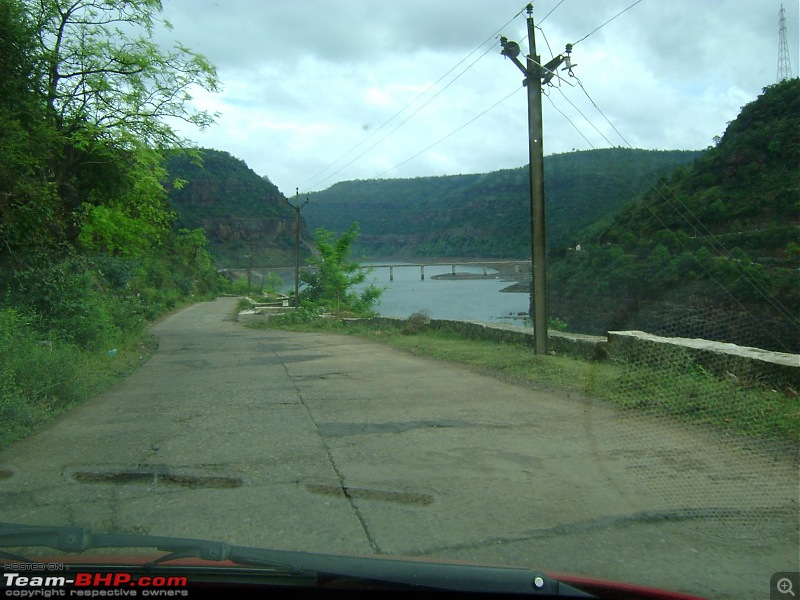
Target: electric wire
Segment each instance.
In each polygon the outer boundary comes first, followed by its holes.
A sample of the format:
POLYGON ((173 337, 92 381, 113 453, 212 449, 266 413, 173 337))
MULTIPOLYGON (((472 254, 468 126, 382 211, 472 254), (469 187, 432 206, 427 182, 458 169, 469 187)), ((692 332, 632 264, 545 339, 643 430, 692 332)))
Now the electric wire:
MULTIPOLYGON (((682 212, 655 184, 649 182, 649 187, 676 213, 694 229, 700 233, 705 232, 704 238, 710 241, 709 245, 719 253, 730 257, 730 254, 718 238, 711 233, 694 213, 680 200, 672 189, 662 179, 661 183, 686 212, 682 212), (696 221, 693 224, 686 214, 696 221)), ((449 133, 403 161, 380 173, 378 178, 413 160, 454 135, 518 92, 518 88, 449 133)), ((770 304, 793 324, 800 323, 778 300, 733 261, 741 276, 770 304)), ((421 110, 488 53, 491 47, 441 90, 424 104, 418 108, 396 127, 367 150, 372 149, 421 110)), ((577 83, 587 98, 628 148, 633 147, 600 108, 588 92, 580 79, 576 77, 577 83)), ((486 40, 416 98, 383 124, 380 129, 393 120, 484 45, 486 40)), ((702 265, 698 263, 708 278, 714 282, 743 310, 755 318, 730 291, 730 290, 702 265)), ((630 5, 575 42, 573 46, 583 41, 641 2, 637 0, 630 5)), ((545 94, 553 108, 563 116, 591 148, 595 147, 572 120, 557 106, 549 94, 545 94)), ((665 230, 669 231, 684 251, 691 252, 681 239, 677 237, 648 203, 643 203, 665 230)), ((609 145, 615 146, 570 99, 558 87, 559 91, 565 99, 601 136, 609 145)), ((543 29, 537 27, 541 32, 552 56, 552 50, 543 29)), ((561 0, 540 22, 541 23, 565 1, 561 0)), ((329 179, 366 153, 366 151, 328 178, 329 179)), ((520 11, 502 27, 505 27, 523 12, 520 11)), ((563 78, 558 76, 559 81, 568 82, 563 78)), ((786 346, 776 339, 781 346, 786 346)), ((498 34, 493 34, 492 39, 498 34)))
MULTIPOLYGON (((544 30, 537 25, 535 28, 539 30, 543 37, 548 48, 550 55, 551 59, 555 57, 544 30)), ((571 88, 575 85, 571 83, 563 77, 556 71, 550 71, 559 82, 568 84, 571 88)), ((534 64, 540 68, 544 68, 544 65, 536 62, 535 60, 532 60, 533 64, 534 64)))
MULTIPOLYGON (((769 293, 764 291, 757 283, 750 278, 745 271, 740 271, 741 274, 756 291, 785 318, 796 327, 800 327, 800 321, 785 309, 781 303, 769 293)), ((700 262, 696 261, 701 270, 705 273, 707 277, 729 296, 740 309, 756 321, 758 320, 741 301, 700 262)), ((669 232, 685 252, 691 253, 691 249, 671 230, 649 203, 645 201, 642 203, 665 230, 669 232)), ((651 183, 651 189, 663 200, 669 205, 672 210, 685 220, 685 215, 674 206, 667 196, 663 194, 659 188, 651 183)), ((768 334, 779 345, 788 350, 787 346, 768 330, 768 334)), ((677 195, 662 180, 662 185, 667 188, 672 196, 677 199, 677 195)), ((739 264, 734 261, 734 265, 739 264)))
MULTIPOLYGON (((317 179, 332 167, 349 156, 401 115, 434 88, 461 65, 488 43, 494 42, 500 32, 524 12, 525 8, 519 11, 490 36, 477 46, 435 81, 398 111, 386 120, 369 135, 357 143, 335 160, 303 182, 303 186, 317 179)), ((335 172, 314 183, 313 187, 317 187, 330 179, 360 158, 399 128, 445 90, 491 50, 491 45, 477 60, 473 62, 436 94, 419 107, 401 123, 372 146, 335 172)))
POLYGON ((321 180, 317 181, 315 185, 319 186, 331 179, 348 167, 353 164, 376 147, 396 131, 404 125, 424 108, 444 92, 473 66, 494 48, 490 46, 487 50, 471 63, 460 73, 435 94, 417 108, 387 133, 348 162, 332 173, 321 180))
POLYGON ((632 147, 628 141, 616 127, 599 107, 591 97, 586 90, 583 84, 579 78, 575 77, 576 81, 583 91, 586 96, 595 108, 603 117, 606 121, 623 141, 628 147, 632 147))
MULTIPOLYGON (((565 78, 559 74, 557 70, 556 71, 552 71, 546 68, 546 66, 533 60, 532 63, 538 67, 552 73, 554 79, 556 79, 560 84, 562 83, 567 85, 570 87, 575 87, 575 84, 570 83, 569 79, 565 78)), ((553 87, 555 85, 551 82, 547 84, 549 87, 553 87)))
POLYGON ((539 19, 539 24, 541 24, 554 12, 561 6, 565 0, 560 0, 557 5, 553 8, 540 20, 539 19))
POLYGON ((578 133, 586 142, 590 148, 595 149, 595 147, 583 133, 562 110, 556 105, 552 99, 549 94, 544 94, 554 109, 562 115, 567 121, 578 133))
MULTIPOLYGON (((731 261, 735 268, 746 281, 769 303, 783 316, 800 327, 800 319, 796 318, 780 301, 771 294, 766 286, 753 279, 747 272, 734 258, 723 244, 705 225, 699 217, 669 188, 674 199, 685 212, 680 210, 654 186, 653 188, 685 222, 703 237, 716 252, 731 261)), ((628 147, 633 148, 630 144, 611 122, 590 96, 578 77, 575 77, 584 93, 596 109, 613 128, 628 147)))
POLYGON ((574 46, 586 39, 626 12, 631 9, 643 0, 636 0, 635 2, 615 15, 593 30, 572 44, 574 46))
POLYGON ((543 37, 546 45, 550 54, 551 59, 552 58, 556 55, 553 52, 546 35, 544 31, 541 27, 537 25, 535 28, 539 30, 543 37))
POLYGON ((611 146, 613 147, 614 145, 603 133, 599 128, 595 126, 593 122, 569 99, 560 88, 556 88, 562 95, 567 102, 574 108, 593 129, 611 146))
MULTIPOLYGON (((681 211, 660 188, 653 183, 648 183, 649 188, 658 196, 682 219, 699 234, 705 232, 703 239, 708 240, 711 248, 719 254, 727 257, 732 263, 741 277, 783 317, 787 319, 793 326, 800 328, 800 320, 796 317, 776 298, 763 286, 752 278, 733 258, 721 242, 711 233, 694 213, 679 199, 677 195, 664 181, 660 180, 661 185, 666 188, 669 194, 686 212, 681 211), (687 212, 694 219, 694 223, 686 216, 687 212)), ((757 321, 757 319, 728 288, 725 284, 719 281, 702 263, 697 263, 705 275, 730 297, 741 310, 757 321)), ((646 208, 659 223, 664 230, 668 231, 683 250, 691 254, 691 250, 670 228, 660 217, 649 203, 643 202, 646 208)), ((548 99, 557 111, 562 114, 579 133, 591 148, 595 148, 573 122, 559 109, 548 95, 548 99)), ((584 92, 598 111, 610 124, 610 121, 588 94, 587 90, 581 85, 584 92)), ((590 120, 565 96, 563 97, 591 124, 590 120)), ((781 347, 788 348, 777 337, 770 333, 769 334, 781 347)), ((614 129, 630 149, 634 149, 615 127, 614 129)), ((624 182, 632 191, 636 191, 628 181, 624 182)), ((637 166, 640 176, 646 175, 637 166)), ((604 134, 603 139, 610 143, 604 134)))
MULTIPOLYGON (((720 254, 726 255, 730 258, 730 254, 724 246, 705 226, 667 185, 667 188, 675 199, 694 220, 696 224, 692 223, 655 185, 650 184, 651 189, 656 193, 683 219, 696 231, 705 233, 704 238, 710 240, 710 246, 720 254)), ((743 269, 738 267, 738 262, 733 262, 741 276, 771 305, 783 316, 793 323, 800 323, 769 291, 756 281, 743 269)), ((627 140, 613 124, 588 93, 580 79, 576 77, 578 84, 591 103, 628 147, 633 148, 627 140)), ((751 314, 733 294, 706 269, 700 265, 706 275, 722 289, 747 313, 751 314)), ((559 91, 573 107, 603 138, 606 142, 613 146, 610 141, 562 91, 559 86, 559 91)), ((651 207, 647 205, 648 209, 659 222, 665 230, 669 231, 685 251, 690 251, 683 243, 663 222, 651 207)), ((559 109, 548 95, 548 99, 556 110, 561 113, 592 148, 595 148, 564 112, 559 109)), ((641 0, 637 1, 579 40, 583 40, 640 2, 641 0)))
POLYGON ((375 177, 380 177, 405 164, 418 157, 449 138, 501 104, 509 98, 523 89, 519 87, 496 102, 461 125, 433 143, 403 161, 380 173, 375 177))
MULTIPOLYGON (((449 133, 415 154, 401 162, 378 174, 376 177, 380 177, 400 167, 428 151, 439 144, 443 142, 459 131, 463 129, 520 91, 523 88, 517 88, 512 92, 503 97, 492 105, 449 133)), ((551 9, 540 22, 541 23, 555 11, 565 0, 561 0, 553 9, 551 9)), ((542 29, 536 26, 542 33, 552 57, 552 51, 542 29)), ((502 27, 504 28, 523 12, 524 9, 519 12, 502 27)), ((527 38, 527 34, 520 42, 524 42, 527 38)), ((561 113, 569 122, 569 119, 563 112, 561 113)), ((483 54, 478 58, 483 58, 488 51, 483 54)), ((580 129, 576 129, 580 134, 580 129)), ((500 30, 494 35, 496 36, 500 30)))
MULTIPOLYGON (((338 170, 315 184, 318 186, 327 181, 352 164, 379 144, 416 114, 445 90, 491 50, 493 46, 491 46, 443 88, 413 112, 393 129, 375 143, 338 170)), ((376 133, 394 119, 425 94, 473 54, 486 44, 496 38, 500 32, 525 11, 525 7, 519 11, 493 34, 478 46, 435 82, 378 128, 372 135, 376 133)), ((380 173, 375 177, 380 177, 403 165, 431 149, 466 127, 519 91, 518 88, 451 132, 405 160, 380 173)), ((558 4, 545 15, 541 22, 551 15, 565 0, 561 0, 558 4)), ((348 153, 364 143, 370 136, 351 149, 348 153)), ((332 164, 342 160, 340 158, 332 164)), ((305 181, 311 181, 313 177, 305 181)))
MULTIPOLYGON (((494 33, 480 44, 418 95, 369 134, 321 170, 303 181, 304 187, 311 182, 315 183, 310 187, 317 187, 329 180, 362 157, 397 130, 440 94, 478 61, 475 61, 451 81, 439 92, 419 107, 408 117, 374 144, 335 172, 328 175, 322 179, 318 179, 332 167, 345 159, 371 139, 423 97, 471 56, 485 45, 497 37, 499 33, 525 11, 527 7, 523 7, 494 33)), ((640 2, 640 0, 634 3, 579 40, 585 39, 640 2)), ((539 21, 540 25, 561 6, 565 0, 561 0, 539 21)), ((552 56, 552 51, 545 35, 545 40, 552 56)), ((488 52, 488 50, 480 56, 478 60, 484 57, 488 52)), ((527 33, 520 43, 527 39, 527 33)), ((556 76, 563 81, 562 77, 556 76)))

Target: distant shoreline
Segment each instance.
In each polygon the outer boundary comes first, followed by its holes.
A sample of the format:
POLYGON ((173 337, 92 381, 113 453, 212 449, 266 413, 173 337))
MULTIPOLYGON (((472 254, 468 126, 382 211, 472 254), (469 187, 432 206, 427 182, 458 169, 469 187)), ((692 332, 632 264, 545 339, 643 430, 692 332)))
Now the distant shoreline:
MULTIPOLYGON (((530 293, 530 287, 528 270, 517 272, 515 266, 507 264, 499 264, 486 260, 485 264, 491 268, 493 272, 487 274, 472 272, 458 272, 435 275, 429 278, 433 280, 452 281, 460 281, 489 279, 506 281, 512 284, 500 290, 500 292, 509 293, 530 293)), ((445 259, 443 262, 449 261, 458 266, 460 263, 453 259, 445 259)), ((475 263, 485 262, 476 259, 472 259, 468 262, 475 263)))

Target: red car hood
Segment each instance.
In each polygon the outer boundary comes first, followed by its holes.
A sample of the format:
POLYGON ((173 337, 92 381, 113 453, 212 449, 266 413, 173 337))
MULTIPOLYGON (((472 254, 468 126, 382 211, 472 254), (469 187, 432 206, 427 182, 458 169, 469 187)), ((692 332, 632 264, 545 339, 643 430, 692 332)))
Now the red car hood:
MULTIPOLYGON (((597 597, 618 600, 703 600, 702 597, 640 585, 558 572, 543 571, 546 575, 559 582, 573 587, 597 597)), ((68 567, 65 572, 76 572, 83 568, 88 572, 100 572, 105 570, 122 571, 135 571, 148 562, 164 556, 164 553, 118 554, 107 553, 99 554, 84 554, 77 555, 38 556, 33 559, 42 565, 49 565, 54 572, 61 568, 68 567)), ((207 582, 209 573, 218 571, 220 575, 249 570, 257 572, 264 570, 257 567, 247 567, 228 561, 211 561, 194 558, 182 558, 159 564, 159 569, 163 572, 169 572, 171 567, 184 574, 188 574, 189 587, 193 586, 191 575, 192 569, 205 572, 207 582)), ((398 556, 363 556, 362 558, 480 567, 509 568, 505 566, 460 561, 398 556)), ((0 562, 5 563, 3 572, 11 572, 16 561, 6 558, 0 558, 0 562)), ((28 576, 36 576, 36 571, 27 569, 19 572, 28 576)), ((324 589, 325 584, 320 582, 320 587, 324 589)))

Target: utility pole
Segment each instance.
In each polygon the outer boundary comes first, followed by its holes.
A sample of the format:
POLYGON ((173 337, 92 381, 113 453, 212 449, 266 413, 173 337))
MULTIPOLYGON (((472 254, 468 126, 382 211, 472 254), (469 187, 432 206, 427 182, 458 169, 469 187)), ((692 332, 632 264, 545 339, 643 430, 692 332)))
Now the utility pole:
POLYGON ((536 51, 534 22, 532 5, 528 4, 526 9, 527 13, 527 27, 530 53, 527 59, 527 89, 528 109, 531 211, 532 276, 533 284, 534 326, 535 350, 537 354, 547 354, 548 346, 546 267, 544 176, 543 161, 543 133, 540 58, 536 51))
POLYGON ((542 93, 541 86, 550 82, 556 75, 555 71, 563 62, 567 65, 561 70, 567 70, 571 76, 574 65, 571 61, 572 44, 567 44, 565 54, 559 54, 543 66, 536 51, 535 32, 532 3, 526 6, 529 52, 525 65, 518 58, 521 51, 517 43, 501 37, 502 54, 513 62, 525 76, 523 83, 527 88, 529 140, 531 239, 532 275, 532 293, 535 350, 537 354, 546 354, 548 345, 545 216, 542 104, 542 93))
POLYGON ((296 188, 296 200, 294 205, 289 202, 290 206, 294 208, 296 212, 295 227, 295 275, 294 298, 294 308, 297 309, 299 305, 299 269, 300 229, 300 211, 308 202, 308 197, 302 205, 299 203, 299 188, 296 188))
POLYGON ((252 239, 249 242, 249 254, 247 255, 248 259, 247 277, 248 289, 248 297, 252 295, 251 292, 251 277, 253 265, 253 244, 252 239))

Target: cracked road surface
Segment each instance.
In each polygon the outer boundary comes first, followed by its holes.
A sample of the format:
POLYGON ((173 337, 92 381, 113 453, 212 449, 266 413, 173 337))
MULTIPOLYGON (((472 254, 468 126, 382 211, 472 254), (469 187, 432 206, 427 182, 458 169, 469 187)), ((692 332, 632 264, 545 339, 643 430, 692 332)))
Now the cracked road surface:
POLYGON ((798 476, 796 463, 710 438, 707 432, 638 416, 596 400, 506 382, 454 365, 409 355, 367 340, 339 335, 250 330, 232 319, 236 299, 225 298, 187 308, 152 327, 161 348, 142 368, 114 388, 76 408, 0 454, 0 509, 3 521, 33 524, 74 524, 96 530, 207 538, 252 546, 352 554, 380 553, 447 558, 515 565, 620 580, 720 598, 768 597, 771 574, 798 569, 798 476))

